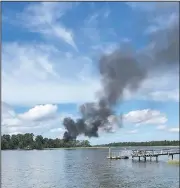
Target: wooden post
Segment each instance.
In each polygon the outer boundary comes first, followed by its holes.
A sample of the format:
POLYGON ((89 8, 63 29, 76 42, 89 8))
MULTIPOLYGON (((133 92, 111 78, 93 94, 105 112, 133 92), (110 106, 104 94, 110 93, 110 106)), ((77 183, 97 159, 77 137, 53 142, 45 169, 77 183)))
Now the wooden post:
POLYGON ((144 161, 146 161, 146 155, 144 158, 144 161))
POLYGON ((158 160, 158 156, 156 156, 156 163, 158 160))
POLYGON ((172 161, 173 159, 173 154, 172 156, 172 161))
POLYGON ((111 148, 109 146, 109 158, 111 158, 111 148))
POLYGON ((139 162, 140 160, 140 155, 139 157, 139 162))

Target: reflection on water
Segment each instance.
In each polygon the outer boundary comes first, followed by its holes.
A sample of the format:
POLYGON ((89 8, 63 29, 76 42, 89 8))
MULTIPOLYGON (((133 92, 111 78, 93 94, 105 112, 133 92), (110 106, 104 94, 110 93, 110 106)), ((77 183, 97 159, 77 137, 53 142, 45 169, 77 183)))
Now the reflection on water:
POLYGON ((167 164, 168 156, 163 156, 159 158, 159 162, 153 161, 147 161, 127 160, 109 160, 105 158, 108 154, 108 149, 80 149, 76 150, 67 150, 23 151, 2 151, 2 188, 19 188, 23 187, 30 188, 101 188, 155 188, 179 188, 179 167, 174 165, 167 164))

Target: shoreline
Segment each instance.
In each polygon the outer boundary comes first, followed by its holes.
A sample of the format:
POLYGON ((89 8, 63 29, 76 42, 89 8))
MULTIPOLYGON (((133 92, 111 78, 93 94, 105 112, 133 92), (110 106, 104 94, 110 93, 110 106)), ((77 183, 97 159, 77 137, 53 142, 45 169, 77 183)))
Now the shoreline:
POLYGON ((169 147, 173 148, 178 147, 180 146, 169 146, 165 145, 167 146, 110 146, 112 147, 108 146, 99 146, 83 147, 74 147, 64 148, 66 147, 62 148, 51 148, 35 149, 10 149, 2 150, 1 148, 1 151, 30 151, 35 150, 39 151, 44 150, 64 150, 62 149, 66 150, 70 150, 83 149, 108 149, 109 147, 113 149, 114 148, 128 148, 126 149, 130 148, 143 147, 162 147, 166 148, 169 147))

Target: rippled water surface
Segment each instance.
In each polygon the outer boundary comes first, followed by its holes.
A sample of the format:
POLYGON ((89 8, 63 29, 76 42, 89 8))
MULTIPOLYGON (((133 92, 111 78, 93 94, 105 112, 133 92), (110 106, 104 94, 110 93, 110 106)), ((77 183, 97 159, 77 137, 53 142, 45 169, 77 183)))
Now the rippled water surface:
POLYGON ((168 156, 162 156, 159 158, 159 162, 151 161, 141 162, 129 160, 117 160, 111 161, 107 159, 108 151, 107 149, 84 149, 68 150, 58 149, 60 150, 26 151, 2 151, 2 172, 1 176, 2 188, 100 188, 153 188, 179 188, 179 166, 167 164, 168 156))

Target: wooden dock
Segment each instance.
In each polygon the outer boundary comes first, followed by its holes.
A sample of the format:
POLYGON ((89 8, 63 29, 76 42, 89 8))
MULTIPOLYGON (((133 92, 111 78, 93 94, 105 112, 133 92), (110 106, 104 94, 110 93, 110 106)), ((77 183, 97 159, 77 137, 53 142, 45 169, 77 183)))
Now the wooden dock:
POLYGON ((120 152, 111 152, 111 148, 109 148, 109 154, 107 158, 108 159, 129 159, 131 156, 133 161, 134 158, 138 158, 140 162, 141 158, 143 158, 145 162, 149 157, 150 161, 154 158, 155 158, 157 162, 158 161, 158 157, 161 156, 166 156, 164 155, 168 156, 168 159, 170 156, 173 161, 174 155, 179 155, 180 153, 180 149, 171 149, 155 150, 131 150, 133 151, 123 150, 127 152, 127 153, 122 155, 122 151, 120 152))
POLYGON ((129 156, 127 155, 121 155, 121 152, 111 152, 111 148, 109 148, 109 154, 107 158, 108 159, 114 160, 112 159, 116 160, 121 159, 129 159, 129 156))
POLYGON ((153 158, 157 159, 155 160, 158 161, 158 157, 161 156, 165 155, 168 156, 168 159, 170 156, 173 161, 174 155, 180 154, 180 150, 178 149, 166 149, 162 150, 133 150, 132 153, 132 159, 137 158, 138 158, 140 162, 141 158, 145 159, 144 160, 145 162, 147 158, 149 158, 151 162, 152 158, 153 158))
POLYGON ((114 160, 123 159, 129 159, 129 156, 110 156, 109 158, 109 156, 106 158, 111 159, 116 159, 114 160))

